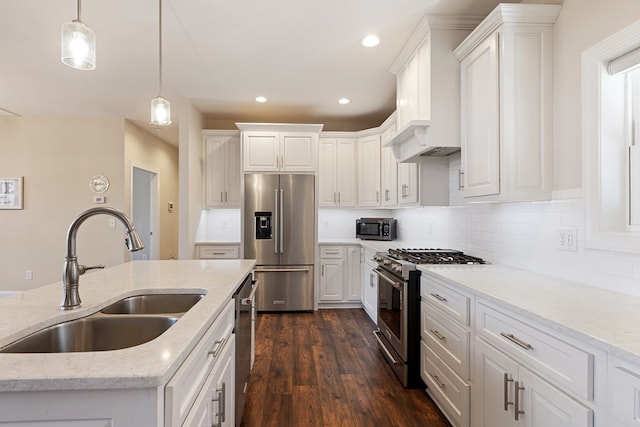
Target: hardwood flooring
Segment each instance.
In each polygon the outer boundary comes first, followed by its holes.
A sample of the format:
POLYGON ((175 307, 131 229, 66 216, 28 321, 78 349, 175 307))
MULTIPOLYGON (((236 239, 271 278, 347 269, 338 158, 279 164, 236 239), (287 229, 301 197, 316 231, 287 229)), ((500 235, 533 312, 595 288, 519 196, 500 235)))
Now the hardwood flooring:
POLYGON ((362 309, 341 309, 337 310, 321 310, 311 313, 259 313, 256 327, 256 356, 241 426, 246 427, 283 426, 354 426, 451 427, 423 389, 404 389, 378 348, 372 333, 374 325, 362 309))

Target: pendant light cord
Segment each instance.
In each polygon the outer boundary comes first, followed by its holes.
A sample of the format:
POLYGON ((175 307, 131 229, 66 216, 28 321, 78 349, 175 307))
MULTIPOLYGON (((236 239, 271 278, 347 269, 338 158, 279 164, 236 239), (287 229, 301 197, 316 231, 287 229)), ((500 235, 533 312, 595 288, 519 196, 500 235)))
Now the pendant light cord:
POLYGON ((83 0, 78 0, 77 5, 77 21, 81 22, 81 1, 83 0))
POLYGON ((159 95, 162 96, 162 89, 163 85, 162 80, 162 24, 162 0, 159 0, 159 95))

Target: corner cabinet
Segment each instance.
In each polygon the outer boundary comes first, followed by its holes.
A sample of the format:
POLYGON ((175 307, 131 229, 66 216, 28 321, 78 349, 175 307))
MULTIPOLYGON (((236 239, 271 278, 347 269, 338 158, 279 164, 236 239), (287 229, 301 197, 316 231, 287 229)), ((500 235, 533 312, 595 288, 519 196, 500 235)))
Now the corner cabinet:
POLYGON ((381 207, 381 202, 380 192, 381 188, 381 151, 380 134, 374 134, 376 135, 364 136, 358 139, 358 207, 381 207))
POLYGON ((321 137, 319 140, 319 171, 318 175, 319 187, 319 194, 318 198, 320 207, 345 207, 352 208, 356 207, 356 138, 327 138, 321 137))
POLYGON ((240 161, 240 134, 236 131, 203 131, 204 180, 204 200, 206 208, 240 208, 240 184, 241 180, 240 161))
POLYGON ((242 132, 243 171, 248 172, 303 172, 312 173, 316 172, 318 135, 323 125, 271 124, 249 123, 235 123, 242 132))
POLYGON ((461 88, 461 176, 463 196, 471 201, 526 201, 551 199, 552 186, 552 49, 553 25, 560 10, 560 5, 516 4, 501 4, 453 51, 460 62, 461 88))

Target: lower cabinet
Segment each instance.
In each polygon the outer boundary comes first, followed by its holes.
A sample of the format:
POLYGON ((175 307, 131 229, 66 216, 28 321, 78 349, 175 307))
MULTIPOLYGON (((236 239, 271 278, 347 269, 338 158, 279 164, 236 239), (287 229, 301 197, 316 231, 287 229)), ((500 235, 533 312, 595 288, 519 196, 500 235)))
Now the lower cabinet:
POLYGON ((234 403, 235 389, 234 367, 235 363, 235 336, 231 335, 230 339, 225 344, 212 371, 209 375, 183 425, 187 427, 235 426, 235 407, 234 403))
POLYGON ((569 396, 499 350, 488 344, 480 338, 476 338, 476 382, 474 386, 474 426, 483 427, 521 426, 534 427, 593 427, 593 410, 569 396))
POLYGON ((372 259, 376 252, 369 250, 364 250, 364 261, 362 265, 362 304, 364 309, 371 319, 377 326, 378 306, 378 277, 374 270, 377 266, 376 262, 372 259))
POLYGON ((210 328, 183 364, 165 387, 165 427, 176 427, 181 426, 188 427, 196 425, 234 426, 235 400, 235 341, 235 337, 232 333, 235 319, 235 304, 233 300, 227 304, 222 313, 210 328), (231 423, 216 424, 217 420, 222 419, 220 414, 224 414, 225 419, 230 419, 231 423), (201 424, 204 420, 209 424, 201 424))
POLYGON ((320 245, 320 273, 318 302, 320 307, 335 307, 340 306, 351 307, 355 304, 359 305, 361 300, 360 257, 360 246, 328 246, 320 245))
POLYGON ((611 414, 611 419, 607 425, 610 427, 638 427, 640 420, 640 367, 620 359, 609 354, 608 361, 608 388, 607 392, 609 413, 611 414))
POLYGON ((237 259, 241 257, 239 255, 240 251, 240 245, 218 244, 196 244, 196 253, 197 259, 237 259))

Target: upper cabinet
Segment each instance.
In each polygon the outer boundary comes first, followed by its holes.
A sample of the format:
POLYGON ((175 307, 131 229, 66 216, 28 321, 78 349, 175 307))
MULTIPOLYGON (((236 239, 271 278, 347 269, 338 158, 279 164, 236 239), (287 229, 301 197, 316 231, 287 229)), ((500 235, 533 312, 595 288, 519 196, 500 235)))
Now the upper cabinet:
POLYGON ((392 151, 392 147, 384 146, 396 129, 396 121, 394 112, 383 124, 380 128, 384 129, 381 135, 382 150, 381 154, 382 158, 382 207, 389 208, 396 207, 398 204, 398 163, 392 151))
POLYGON ((243 168, 244 172, 298 172, 315 173, 317 160, 317 149, 318 135, 323 125, 241 123, 235 123, 242 132, 243 168))
POLYGON ((319 207, 347 207, 352 208, 356 207, 356 138, 351 137, 347 138, 329 138, 321 137, 319 140, 319 165, 318 169, 319 195, 319 207))
POLYGON ((454 53, 460 62, 461 100, 461 177, 464 197, 474 201, 526 201, 551 199, 552 186, 552 47, 553 25, 560 10, 560 5, 501 4, 461 43, 454 53))
POLYGON ((401 162, 417 162, 424 156, 445 156, 460 150, 460 132, 459 63, 452 51, 463 41, 478 21, 467 19, 458 19, 451 17, 426 16, 417 27, 394 62, 391 68, 397 79, 396 101, 397 129, 385 144, 392 147, 395 157, 401 162))
POLYGON ((358 161, 357 165, 358 175, 358 188, 357 190, 359 207, 381 207, 381 201, 380 193, 381 187, 381 146, 379 133, 374 135, 364 136, 357 139, 358 147, 357 155, 358 161))
POLYGON ((204 130, 203 135, 204 175, 204 202, 206 208, 235 208, 240 207, 240 183, 241 179, 240 162, 240 135, 238 131, 214 131, 204 130))

